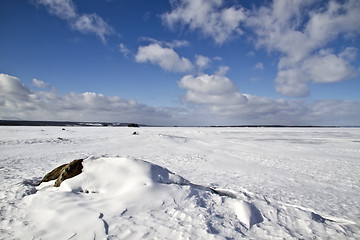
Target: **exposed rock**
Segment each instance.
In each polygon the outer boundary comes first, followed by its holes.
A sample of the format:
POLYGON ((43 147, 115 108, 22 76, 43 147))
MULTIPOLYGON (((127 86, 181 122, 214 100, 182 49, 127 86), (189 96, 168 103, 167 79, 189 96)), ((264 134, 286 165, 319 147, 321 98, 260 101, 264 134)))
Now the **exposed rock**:
POLYGON ((83 159, 78 159, 73 161, 68 164, 64 164, 56 168, 44 176, 45 177, 41 180, 40 185, 42 182, 46 182, 57 179, 54 185, 55 187, 59 187, 61 183, 65 180, 73 177, 81 173, 83 168, 82 163, 83 159))
POLYGON ((60 174, 63 170, 68 164, 64 164, 54 169, 50 172, 45 175, 42 179, 40 183, 41 184, 43 182, 47 182, 52 180, 56 180, 60 175, 60 174))

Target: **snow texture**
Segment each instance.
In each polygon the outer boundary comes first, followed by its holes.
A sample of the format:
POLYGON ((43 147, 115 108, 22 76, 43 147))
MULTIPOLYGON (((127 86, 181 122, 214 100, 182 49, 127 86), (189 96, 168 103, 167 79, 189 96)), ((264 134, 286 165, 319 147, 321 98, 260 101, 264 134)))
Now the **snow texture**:
POLYGON ((356 128, 140 128, 137 135, 132 135, 132 128, 96 127, 68 127, 64 130, 58 127, 0 127, 0 239, 240 239, 360 239, 359 181, 360 167, 360 129, 356 128), (83 157, 83 173, 65 181, 57 188, 53 186, 55 180, 37 185, 45 174, 58 166, 83 157))

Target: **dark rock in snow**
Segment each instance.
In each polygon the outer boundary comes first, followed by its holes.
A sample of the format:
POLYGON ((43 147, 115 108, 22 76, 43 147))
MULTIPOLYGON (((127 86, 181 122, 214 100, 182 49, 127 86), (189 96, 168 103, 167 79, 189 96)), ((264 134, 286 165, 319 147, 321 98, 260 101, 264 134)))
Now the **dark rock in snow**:
POLYGON ((41 181, 40 184, 43 182, 47 182, 52 180, 56 180, 60 175, 60 174, 63 170, 68 164, 64 164, 56 168, 44 176, 41 181))
POLYGON ((82 171, 82 167, 83 169, 82 163, 83 159, 78 159, 73 161, 68 164, 64 164, 56 168, 44 176, 45 177, 41 180, 40 185, 42 182, 46 182, 57 179, 54 185, 55 187, 59 187, 61 183, 65 180, 73 177, 80 174, 82 171))

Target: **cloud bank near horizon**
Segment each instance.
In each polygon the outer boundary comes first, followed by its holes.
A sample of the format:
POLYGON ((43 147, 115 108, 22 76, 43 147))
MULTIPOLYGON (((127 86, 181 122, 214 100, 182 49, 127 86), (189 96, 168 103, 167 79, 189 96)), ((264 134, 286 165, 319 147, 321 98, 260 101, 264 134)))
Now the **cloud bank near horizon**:
POLYGON ((165 125, 220 125, 265 124, 302 125, 360 125, 360 102, 337 100, 326 100, 309 103, 304 101, 289 101, 282 99, 274 99, 263 97, 259 97, 241 93, 233 82, 224 75, 224 70, 211 75, 204 74, 199 76, 186 75, 178 83, 186 92, 183 98, 184 104, 190 104, 183 108, 173 108, 155 107, 140 103, 134 100, 127 100, 117 96, 105 96, 101 94, 92 92, 78 93, 71 92, 65 95, 58 95, 55 88, 40 80, 34 81, 37 87, 47 87, 37 91, 25 86, 17 77, 4 74, 0 74, 0 119, 43 120, 86 121, 135 122, 144 124, 165 125))

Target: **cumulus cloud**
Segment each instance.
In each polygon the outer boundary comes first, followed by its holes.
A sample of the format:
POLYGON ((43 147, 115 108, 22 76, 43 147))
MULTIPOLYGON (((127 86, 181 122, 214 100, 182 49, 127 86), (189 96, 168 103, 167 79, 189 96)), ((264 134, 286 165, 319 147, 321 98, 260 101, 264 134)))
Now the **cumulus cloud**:
POLYGON ((178 25, 188 26, 190 30, 195 31, 199 30, 205 37, 210 37, 218 44, 222 44, 234 36, 242 34, 243 32, 240 27, 241 22, 243 22, 246 17, 243 8, 234 6, 228 7, 224 6, 223 0, 178 0, 174 1, 171 1, 173 10, 162 15, 163 24, 172 29, 178 28, 178 25))
POLYGON ((237 89, 233 82, 228 79, 227 77, 223 76, 203 74, 201 75, 196 77, 192 75, 187 75, 183 77, 179 83, 179 86, 188 90, 200 93, 205 93, 211 95, 224 95, 229 94, 235 91, 237 91, 237 89))
POLYGON ((225 74, 228 69, 229 68, 223 67, 216 74, 210 75, 206 74, 202 74, 198 76, 188 75, 184 76, 178 83, 179 87, 185 89, 186 91, 184 98, 186 102, 206 105, 214 107, 226 107, 240 105, 248 99, 241 93, 237 87, 230 79, 225 76, 225 74))
POLYGON ((220 66, 216 72, 215 75, 220 76, 225 76, 226 74, 230 69, 228 66, 220 66))
POLYGON ((212 75, 202 74, 198 76, 188 75, 184 76, 178 83, 179 87, 185 89, 185 93, 183 99, 189 106, 189 112, 198 118, 207 119, 207 124, 272 124, 295 125, 355 125, 360 123, 357 119, 360 115, 360 103, 356 102, 337 100, 327 100, 315 102, 293 101, 256 96, 240 92, 235 83, 225 76, 226 71, 217 71, 222 73, 221 75, 217 74, 212 75), (344 109, 340 110, 342 106, 344 109))
POLYGON ((225 76, 203 74, 198 76, 187 75, 180 80, 178 85, 187 91, 183 99, 187 104, 187 108, 177 108, 151 107, 134 100, 127 100, 117 96, 105 96, 101 94, 92 92, 78 93, 69 93, 65 95, 59 95, 54 91, 32 91, 17 78, 6 74, 0 74, 0 119, 47 120, 88 121, 133 122, 161 125, 205 125, 216 124, 220 125, 229 124, 273 124, 296 125, 360 125, 360 102, 336 100, 325 100, 313 102, 297 101, 291 101, 254 96, 247 94, 242 94, 231 80, 225 76))
POLYGON ((82 33, 87 34, 94 34, 101 39, 101 40, 106 45, 106 36, 109 36, 115 33, 114 29, 105 21, 99 16, 95 13, 87 14, 79 14, 77 13, 75 5, 72 0, 35 0, 36 5, 43 5, 47 9, 49 13, 68 21, 72 28, 82 33))
POLYGON ((211 75, 204 74, 196 77, 191 75, 187 75, 183 77, 179 83, 179 87, 186 89, 186 92, 184 97, 185 101, 198 104, 202 104, 214 107, 219 107, 234 106, 246 101, 246 97, 245 97, 240 93, 235 85, 227 77, 223 76, 211 75))
POLYGON ((33 78, 32 83, 35 87, 40 88, 49 88, 52 87, 48 84, 42 81, 35 78, 33 78))
POLYGON ((202 55, 195 55, 195 63, 199 68, 201 72, 202 70, 207 68, 211 62, 210 58, 206 57, 202 55))
MULTIPOLYGON (((283 95, 295 97, 302 97, 309 94, 309 83, 332 83, 346 80, 357 75, 358 70, 351 66, 356 57, 357 48, 350 46, 341 46, 345 50, 339 53, 334 53, 327 49, 328 44, 340 37, 348 38, 360 33, 360 14, 360 2, 356 0, 339 1, 331 0, 319 3, 315 0, 291 0, 287 1, 273 0, 270 4, 249 10, 227 4, 222 0, 212 0, 208 1, 202 0, 173 0, 172 5, 172 10, 162 15, 163 24, 172 29, 176 29, 180 26, 187 27, 192 31, 199 31, 206 37, 210 37, 218 44, 222 44, 233 37, 243 33, 242 28, 252 31, 250 37, 257 48, 263 47, 269 51, 279 53, 278 73, 275 79, 276 90, 283 95)), ((258 63, 254 68, 263 69, 262 63, 258 63)), ((255 56, 254 52, 250 51, 247 56, 255 56)))
POLYGON ((342 60, 343 59, 347 61, 353 61, 355 60, 357 55, 358 49, 354 47, 347 47, 344 51, 339 54, 339 56, 342 60))
POLYGON ((171 48, 161 46, 159 43, 153 43, 146 46, 140 46, 137 53, 135 57, 136 62, 142 63, 149 62, 155 65, 159 66, 163 69, 167 71, 176 72, 190 72, 193 68, 193 64, 187 58, 181 57, 171 48))
POLYGON ((276 84, 276 91, 281 93, 282 94, 288 96, 305 96, 309 94, 309 89, 307 84, 309 81, 307 75, 297 68, 290 68, 292 69, 279 70, 275 80, 276 84))
POLYGON ((312 56, 304 60, 302 67, 303 71, 307 73, 312 81, 318 83, 326 83, 337 82, 345 80, 356 76, 357 74, 355 69, 350 64, 346 59, 349 53, 345 52, 340 53, 339 56, 334 55, 328 50, 322 50, 317 54, 312 56))
MULTIPOLYGON (((110 97, 100 94, 91 92, 79 93, 69 93, 65 95, 57 95, 55 91, 33 91, 26 87, 18 78, 4 74, 0 74, 0 119, 46 120, 88 121, 109 121, 132 122, 155 124, 167 124, 172 118, 172 112, 168 109, 151 107, 140 103, 134 100, 127 100, 116 96, 110 97)), ((43 82, 38 80, 34 82, 38 82, 41 86, 43 82)))
POLYGON ((0 94, 1 98, 0 102, 4 104, 8 101, 11 101, 15 99, 20 99, 21 101, 25 101, 29 99, 30 98, 32 93, 18 78, 5 74, 0 74, 0 90, 1 88, 0 94))
POLYGON ((254 69, 258 69, 259 70, 264 69, 263 63, 259 62, 255 64, 254 69))
POLYGON ((286 55, 293 63, 301 60, 306 57, 313 51, 323 46, 335 38, 340 34, 344 34, 354 32, 359 32, 360 28, 358 23, 360 19, 358 12, 360 7, 360 3, 355 0, 346 1, 342 4, 334 1, 330 1, 321 7, 310 9, 316 1, 312 0, 301 1, 297 0, 283 1, 274 0, 272 6, 266 7, 262 7, 252 13, 252 16, 247 19, 247 24, 253 28, 258 37, 256 40, 256 45, 266 47, 269 51, 276 50, 286 55))
POLYGON ((320 4, 313 0, 307 0, 303 1, 295 0, 284 1, 274 0, 270 6, 266 7, 262 7, 250 13, 246 21, 247 26, 254 30, 256 36, 255 41, 256 47, 265 47, 269 52, 276 51, 281 54, 280 60, 278 66, 278 73, 275 81, 277 84, 276 88, 281 94, 289 96, 304 96, 309 93, 308 85, 310 82, 321 83, 328 83, 342 81, 350 78, 356 76, 356 71, 350 64, 354 59, 357 49, 349 46, 345 51, 337 55, 330 53, 328 49, 324 49, 324 46, 341 35, 356 34, 360 33, 360 16, 358 13, 360 9, 360 2, 355 0, 341 1, 330 1, 320 4))
POLYGON ((309 94, 308 82, 321 83, 331 83, 343 81, 357 76, 357 70, 350 64, 349 60, 352 60, 356 54, 356 48, 346 48, 345 50, 337 55, 332 53, 331 49, 325 49, 321 50, 317 53, 310 55, 302 61, 300 63, 289 66, 286 62, 288 58, 282 58, 279 63, 279 70, 275 82, 277 83, 276 88, 277 91, 284 95, 291 96, 305 96, 309 94), (281 66, 286 65, 286 68, 281 66))

